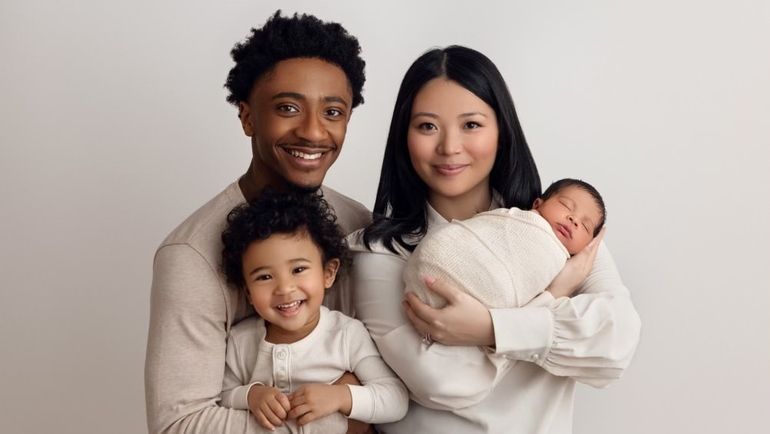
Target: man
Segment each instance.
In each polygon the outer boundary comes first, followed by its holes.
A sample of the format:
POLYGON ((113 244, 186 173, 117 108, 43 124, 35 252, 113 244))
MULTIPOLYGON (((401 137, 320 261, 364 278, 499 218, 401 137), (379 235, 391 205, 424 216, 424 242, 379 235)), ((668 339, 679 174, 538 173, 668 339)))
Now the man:
MULTIPOLYGON (((234 206, 254 198, 265 188, 315 190, 321 188, 327 201, 334 209, 342 230, 348 233, 367 224, 371 215, 362 205, 326 187, 321 187, 326 172, 339 155, 352 110, 363 102, 364 65, 357 40, 337 23, 325 23, 312 16, 281 17, 279 11, 231 52, 235 65, 227 77, 228 101, 237 106, 243 131, 251 140, 253 159, 245 174, 189 217, 166 238, 155 254, 151 302, 151 313, 145 373, 148 426, 151 433, 203 432, 236 433, 262 432, 249 412, 221 408, 217 404, 221 391, 225 365, 226 338, 232 325, 254 312, 241 292, 227 286, 219 267, 222 248, 220 236, 228 213, 234 206)), ((342 291, 330 291, 337 299, 325 301, 327 305, 350 313, 349 300, 342 291)))

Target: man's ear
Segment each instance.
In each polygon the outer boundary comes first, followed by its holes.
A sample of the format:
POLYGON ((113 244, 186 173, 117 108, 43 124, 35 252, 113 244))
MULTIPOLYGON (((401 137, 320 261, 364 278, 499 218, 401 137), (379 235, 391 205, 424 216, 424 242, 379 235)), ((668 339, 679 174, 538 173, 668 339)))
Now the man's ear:
POLYGON ((337 273, 339 269, 340 265, 340 261, 338 258, 334 258, 326 262, 324 266, 324 286, 326 290, 331 287, 335 281, 337 273))
POLYGON ((539 207, 543 202, 541 198, 538 198, 533 202, 532 209, 538 209, 539 207))
POLYGON ((240 120, 243 130, 246 136, 252 137, 253 133, 253 128, 251 123, 250 110, 248 103, 241 101, 239 104, 239 111, 238 116, 240 120))

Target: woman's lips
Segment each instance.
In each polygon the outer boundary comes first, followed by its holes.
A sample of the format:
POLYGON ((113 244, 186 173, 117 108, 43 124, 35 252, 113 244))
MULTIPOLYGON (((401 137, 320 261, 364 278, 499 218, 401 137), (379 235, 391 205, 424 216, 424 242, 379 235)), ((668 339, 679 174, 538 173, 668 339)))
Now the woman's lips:
POLYGON ((466 164, 439 164, 433 166, 438 173, 442 175, 449 176, 455 175, 460 173, 469 166, 466 164))

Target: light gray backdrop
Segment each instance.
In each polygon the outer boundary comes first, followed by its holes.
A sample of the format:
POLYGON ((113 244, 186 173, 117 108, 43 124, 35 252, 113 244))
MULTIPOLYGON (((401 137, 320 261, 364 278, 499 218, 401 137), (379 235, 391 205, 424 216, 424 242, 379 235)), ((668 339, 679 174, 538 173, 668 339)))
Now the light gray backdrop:
POLYGON ((574 431, 587 434, 764 432, 770 394, 770 254, 770 151, 770 6, 764 1, 706 1, 386 2, 58 1, 3 1, 0 5, 0 340, 0 433, 135 433, 145 431, 143 370, 153 249, 175 225, 242 173, 249 161, 249 145, 221 88, 230 65, 229 49, 281 5, 286 12, 305 11, 341 23, 361 40, 367 65, 366 103, 354 112, 342 155, 328 176, 328 184, 372 207, 382 151, 398 84, 409 63, 428 47, 459 43, 481 50, 496 62, 508 82, 545 184, 564 176, 588 179, 605 195, 609 208, 607 240, 643 319, 643 336, 635 361, 622 380, 606 390, 578 389, 574 431))

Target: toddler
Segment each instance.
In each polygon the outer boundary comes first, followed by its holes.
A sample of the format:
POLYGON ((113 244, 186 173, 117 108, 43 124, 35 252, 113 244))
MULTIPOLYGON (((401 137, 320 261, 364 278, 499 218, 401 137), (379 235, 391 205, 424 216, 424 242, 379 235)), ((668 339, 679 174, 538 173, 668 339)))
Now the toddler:
POLYGON ((233 326, 228 339, 221 406, 238 409, 251 409, 260 425, 269 431, 283 425, 290 432, 308 432, 316 426, 318 432, 345 432, 348 424, 339 415, 369 423, 395 422, 405 415, 408 404, 408 394, 404 385, 382 360, 364 325, 359 321, 322 306, 325 291, 331 287, 348 254, 333 214, 321 196, 315 193, 280 193, 266 190, 256 201, 236 207, 228 216, 226 228, 223 233, 223 270, 229 282, 245 292, 258 315, 233 326), (354 373, 362 385, 334 384, 346 371, 354 373))

